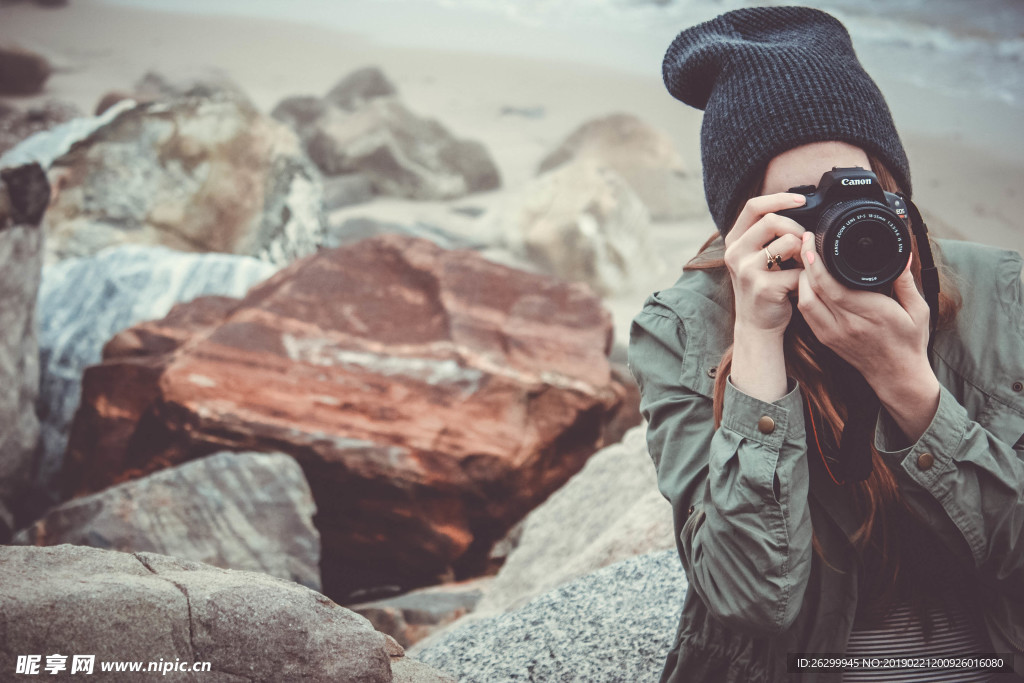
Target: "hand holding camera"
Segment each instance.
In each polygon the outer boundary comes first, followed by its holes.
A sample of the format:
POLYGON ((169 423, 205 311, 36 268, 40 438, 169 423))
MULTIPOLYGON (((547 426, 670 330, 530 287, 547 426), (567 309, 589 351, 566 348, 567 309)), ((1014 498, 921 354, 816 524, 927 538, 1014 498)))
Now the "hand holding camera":
POLYGON ((794 221, 779 215, 780 211, 801 206, 806 200, 802 194, 780 193, 751 198, 746 204, 725 239, 726 248, 724 259, 732 281, 736 315, 735 322, 733 360, 730 378, 734 385, 748 395, 767 401, 773 401, 786 394, 787 378, 783 353, 783 336, 793 314, 790 297, 798 287, 799 270, 781 270, 775 267, 776 258, 798 262, 803 228, 794 221), (772 260, 767 260, 766 251, 772 254, 772 260))
POLYGON ((934 378, 927 361, 929 309, 910 274, 911 234, 906 224, 907 208, 903 198, 882 189, 873 173, 862 168, 836 168, 824 174, 818 186, 792 187, 789 192, 749 199, 726 240, 726 263, 732 278, 736 302, 735 359, 733 379, 752 395, 780 397, 786 383, 781 358, 781 337, 792 316, 791 294, 798 295, 798 308, 817 338, 862 373, 886 405, 911 382, 932 392, 928 376, 934 378), (877 293, 893 293, 896 298, 873 296, 877 293))
POLYGON ((911 236, 906 224, 908 207, 900 196, 883 190, 874 173, 859 167, 835 168, 823 174, 817 187, 805 186, 791 188, 788 192, 806 195, 806 201, 802 206, 781 210, 778 214, 792 219, 814 235, 816 252, 822 259, 827 270, 837 281, 850 288, 884 292, 900 275, 908 263, 911 251, 911 236))
POLYGON ((831 277, 813 249, 811 234, 807 233, 804 241, 803 266, 799 279, 799 310, 816 337, 861 374, 911 443, 915 442, 924 432, 938 405, 939 383, 928 361, 929 307, 919 291, 912 275, 909 260, 904 270, 892 283, 893 298, 847 288, 831 277))
POLYGON ((789 191, 807 195, 806 205, 778 212, 800 223, 808 231, 802 234, 801 262, 804 270, 799 274, 798 307, 816 337, 857 369, 873 385, 901 372, 906 366, 927 366, 929 307, 917 289, 911 270, 911 236, 906 224, 907 206, 901 196, 883 191, 873 173, 856 167, 840 168, 824 173, 818 187, 797 187, 789 191), (871 296, 875 292, 892 293, 895 298, 871 296))
POLYGON ((774 261, 798 263, 801 245, 800 235, 805 231, 798 223, 781 215, 785 210, 799 207, 806 202, 805 196, 793 193, 780 193, 751 198, 746 204, 725 239, 725 262, 731 276, 736 304, 736 322, 750 332, 767 333, 781 338, 793 314, 789 294, 796 291, 798 280, 798 271, 776 269, 774 261))

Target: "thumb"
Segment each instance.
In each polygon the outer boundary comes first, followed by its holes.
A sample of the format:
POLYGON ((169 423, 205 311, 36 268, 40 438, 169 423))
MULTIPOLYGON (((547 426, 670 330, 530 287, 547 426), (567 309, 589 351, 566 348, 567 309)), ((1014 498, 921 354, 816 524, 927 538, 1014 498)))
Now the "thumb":
POLYGON ((894 281, 894 294, 896 299, 914 320, 918 321, 921 316, 928 317, 927 305, 918 289, 912 273, 913 254, 911 253, 906 267, 899 277, 894 281))

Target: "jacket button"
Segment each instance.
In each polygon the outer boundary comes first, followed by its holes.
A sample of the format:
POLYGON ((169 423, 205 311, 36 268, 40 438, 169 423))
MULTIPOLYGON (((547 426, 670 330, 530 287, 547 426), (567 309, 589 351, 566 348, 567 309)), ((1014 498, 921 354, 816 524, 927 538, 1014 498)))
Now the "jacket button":
POLYGON ((925 471, 931 468, 934 462, 934 458, 932 454, 928 453, 923 453, 918 456, 917 461, 917 466, 920 470, 925 471))
POLYGON ((757 423, 757 427, 760 432, 764 434, 770 434, 774 432, 776 424, 772 418, 768 416, 762 416, 757 423))
POLYGON ((1019 393, 1023 391, 1024 391, 1024 383, 1023 383, 1019 381, 1014 383, 1012 386, 1013 391, 1019 393))
POLYGON ((695 507, 691 505, 688 509, 687 514, 688 518, 694 511, 695 507))
POLYGON ((717 373, 717 367, 710 367, 706 372, 707 376, 713 379, 716 377, 717 373))

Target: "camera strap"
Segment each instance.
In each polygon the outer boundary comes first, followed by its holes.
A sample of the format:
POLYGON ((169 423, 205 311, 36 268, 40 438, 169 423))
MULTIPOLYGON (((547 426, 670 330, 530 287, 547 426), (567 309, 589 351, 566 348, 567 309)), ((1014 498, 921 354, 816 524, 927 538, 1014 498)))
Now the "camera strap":
POLYGON ((930 309, 930 331, 928 348, 929 356, 931 355, 934 333, 938 323, 940 285, 928 234, 928 228, 915 204, 903 193, 897 193, 905 202, 910 216, 912 229, 918 249, 918 253, 921 263, 921 277, 924 297, 930 309))

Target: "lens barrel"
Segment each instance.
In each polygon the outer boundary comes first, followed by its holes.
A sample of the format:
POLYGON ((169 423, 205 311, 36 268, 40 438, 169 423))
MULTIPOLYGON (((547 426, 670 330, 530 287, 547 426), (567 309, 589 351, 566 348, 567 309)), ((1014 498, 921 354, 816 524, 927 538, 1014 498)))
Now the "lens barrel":
POLYGON ((854 199, 837 202, 823 210, 814 232, 817 250, 830 273, 841 283, 852 288, 870 290, 880 289, 890 284, 902 273, 909 259, 911 249, 910 234, 904 221, 887 204, 871 199, 854 199))

